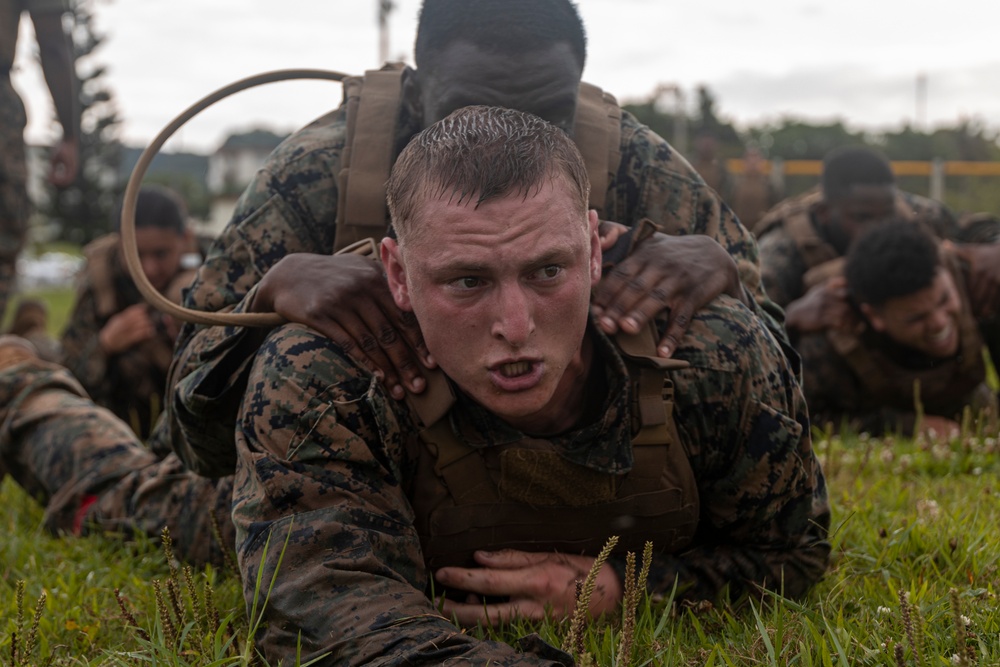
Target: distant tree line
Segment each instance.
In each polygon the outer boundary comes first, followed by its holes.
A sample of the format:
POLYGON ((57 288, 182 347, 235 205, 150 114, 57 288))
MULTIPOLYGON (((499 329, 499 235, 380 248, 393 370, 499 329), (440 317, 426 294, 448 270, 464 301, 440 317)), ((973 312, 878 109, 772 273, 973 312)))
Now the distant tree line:
MULTIPOLYGON (((788 116, 778 121, 740 129, 719 114, 715 97, 707 87, 699 87, 695 114, 682 120, 689 146, 693 146, 694 136, 707 129, 716 137, 720 158, 740 158, 748 146, 755 146, 767 159, 802 160, 821 160, 828 151, 841 145, 862 144, 879 149, 894 161, 928 161, 936 158, 958 161, 1000 161, 1000 132, 976 120, 960 120, 953 126, 923 131, 906 124, 898 129, 875 133, 848 129, 843 122, 813 123, 788 116)), ((989 178, 949 177, 945 200, 955 208, 967 210, 985 210, 1000 213, 1000 184, 989 178)), ((676 136, 677 114, 659 109, 655 98, 623 105, 626 109, 660 135, 670 140, 676 136)), ((929 184, 927 179, 916 177, 900 177, 900 187, 926 195, 929 184)), ((786 182, 786 194, 794 194, 815 184, 815 179, 797 177, 786 182)))

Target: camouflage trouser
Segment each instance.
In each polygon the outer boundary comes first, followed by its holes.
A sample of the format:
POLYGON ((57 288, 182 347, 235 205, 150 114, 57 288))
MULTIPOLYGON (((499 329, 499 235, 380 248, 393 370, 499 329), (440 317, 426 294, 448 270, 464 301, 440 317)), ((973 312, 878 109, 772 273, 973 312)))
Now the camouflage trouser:
POLYGON ((5 313, 9 296, 14 290, 16 274, 16 260, 25 240, 30 207, 26 186, 27 174, 23 133, 26 123, 26 116, 22 102, 10 84, 9 76, 0 74, 0 321, 5 313))
POLYGON ((223 549, 213 533, 213 514, 217 521, 226 550, 234 549, 235 533, 230 516, 232 477, 214 480, 192 474, 173 453, 161 459, 141 444, 128 426, 109 411, 94 404, 67 370, 41 361, 26 361, 0 371, 0 460, 14 480, 46 507, 45 526, 57 533, 79 533, 94 529, 128 535, 136 533, 157 537, 164 526, 169 528, 178 557, 195 564, 223 562, 223 549))

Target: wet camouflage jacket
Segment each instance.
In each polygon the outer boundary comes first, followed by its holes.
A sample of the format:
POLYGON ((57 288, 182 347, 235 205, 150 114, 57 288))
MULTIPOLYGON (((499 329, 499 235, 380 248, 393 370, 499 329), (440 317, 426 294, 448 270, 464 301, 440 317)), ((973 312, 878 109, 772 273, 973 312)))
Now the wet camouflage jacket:
MULTIPOLYGON (((823 199, 818 187, 779 203, 760 220, 755 228, 759 241, 762 280, 768 297, 783 308, 804 295, 807 289, 803 278, 808 270, 822 263, 841 256, 841 252, 836 249, 816 225, 812 212, 814 206, 823 199), (813 236, 806 244, 794 238, 788 227, 794 220, 801 221, 810 220, 813 236)), ((923 223, 941 238, 957 238, 958 226, 952 212, 940 202, 897 190, 896 213, 901 217, 923 223)))
POLYGON ((829 424, 836 430, 845 425, 853 431, 877 434, 892 432, 912 433, 916 422, 913 380, 920 380, 920 399, 925 413, 959 421, 966 405, 976 414, 986 408, 996 414, 997 396, 985 381, 985 366, 982 354, 984 343, 994 360, 1000 357, 1000 318, 979 316, 983 305, 971 303, 965 288, 968 266, 950 265, 963 307, 959 323, 961 346, 957 355, 949 359, 935 359, 894 342, 863 324, 861 330, 853 335, 832 331, 803 335, 797 346, 803 362, 803 386, 813 423, 824 428, 829 424), (863 348, 860 353, 854 350, 857 345, 863 348))
MULTIPOLYGON (((337 176, 340 172, 345 140, 345 110, 342 106, 299 131, 279 146, 240 199, 233 217, 200 270, 185 304, 199 310, 246 309, 253 297, 253 289, 267 270, 289 253, 330 253, 333 248, 338 197, 337 176)), ((717 240, 736 259, 744 288, 763 305, 761 312, 775 336, 786 337, 780 323, 783 314, 767 300, 761 288, 756 241, 680 155, 627 112, 623 112, 621 124, 621 160, 616 178, 610 181, 605 206, 609 219, 632 226, 648 217, 669 234, 705 234, 717 240)), ((181 332, 171 379, 179 383, 170 402, 172 432, 166 436, 187 464, 202 474, 217 475, 230 473, 234 462, 230 420, 219 414, 234 414, 240 401, 246 368, 260 341, 260 333, 232 327, 188 327, 181 332)), ((400 115, 396 143, 397 153, 419 129, 420 111, 404 106, 400 115)))
MULTIPOLYGON (((87 264, 80 274, 74 308, 62 335, 63 357, 61 363, 77 378, 97 404, 109 409, 133 428, 140 438, 147 438, 158 415, 163 411, 164 389, 173 349, 173 339, 164 327, 158 327, 156 336, 121 353, 108 356, 101 347, 98 336, 112 316, 133 305, 143 303, 144 299, 130 276, 119 251, 119 236, 111 234, 95 241, 86 248, 87 264)), ((156 322, 160 314, 150 308, 151 315, 156 322)))
MULTIPOLYGON (((237 431, 239 462, 234 485, 234 520, 246 599, 252 601, 259 573, 265 583, 278 571, 264 614, 265 628, 257 639, 268 660, 291 662, 300 643, 302 661, 327 653, 321 664, 344 665, 378 664, 437 665, 454 659, 464 664, 552 664, 535 655, 517 654, 510 646, 471 638, 438 614, 427 594, 431 574, 425 567, 409 498, 416 473, 417 423, 407 404, 392 400, 371 374, 352 363, 329 339, 293 323, 269 333, 250 371, 248 392, 237 431)), ((697 481, 701 512, 693 543, 681 553, 658 553, 648 585, 654 595, 668 596, 676 579, 680 598, 711 598, 728 584, 735 594, 761 584, 798 597, 823 574, 827 563, 829 514, 822 472, 812 450, 805 402, 781 348, 746 307, 725 296, 697 315, 675 356, 692 365, 669 373, 675 384, 676 425, 697 481)), ((591 326, 597 352, 594 362, 603 364, 610 387, 603 410, 591 424, 551 440, 566 459, 597 471, 627 472, 633 459, 628 436, 614 436, 630 421, 628 400, 619 400, 625 366, 614 347, 591 326)), ((460 400, 452 409, 453 432, 468 445, 485 447, 525 437, 487 413, 460 400)), ((624 556, 616 553, 612 562, 622 576, 624 556)))

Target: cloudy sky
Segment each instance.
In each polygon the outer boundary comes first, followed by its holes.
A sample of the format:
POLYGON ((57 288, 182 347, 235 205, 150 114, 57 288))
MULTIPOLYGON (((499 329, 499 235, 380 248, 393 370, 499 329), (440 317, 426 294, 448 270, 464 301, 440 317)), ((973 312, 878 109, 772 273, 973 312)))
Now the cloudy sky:
MULTIPOLYGON (((995 0, 951 0, 945 4, 894 0, 785 0, 677 2, 673 0, 578 0, 589 36, 589 60, 583 77, 626 100, 646 98, 659 83, 678 85, 692 105, 697 84, 706 84, 716 93, 721 114, 741 124, 791 116, 817 120, 842 119, 853 127, 893 127, 905 121, 935 126, 971 116, 1000 129, 1000 3, 995 0), (918 111, 917 79, 926 76, 926 106, 918 111)), ((93 0, 98 28, 108 36, 96 59, 108 67, 107 80, 117 99, 126 142, 144 145, 177 114, 203 96, 236 79, 272 69, 310 67, 357 73, 378 65, 377 1, 369 0, 93 0)), ((274 84, 228 99, 190 122, 167 149, 205 151, 216 148, 230 131, 260 126, 288 132, 339 103, 340 86, 322 81, 274 84)), ((42 79, 33 61, 24 21, 15 82, 30 108, 29 141, 44 142, 51 138, 51 111, 42 79)), ((398 0, 390 21, 390 58, 410 60, 420 0, 398 0)))

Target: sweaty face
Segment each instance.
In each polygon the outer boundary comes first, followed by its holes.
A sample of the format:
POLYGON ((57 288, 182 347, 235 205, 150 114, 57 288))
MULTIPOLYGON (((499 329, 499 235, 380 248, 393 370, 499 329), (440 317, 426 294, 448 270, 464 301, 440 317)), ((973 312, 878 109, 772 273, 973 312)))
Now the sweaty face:
POLYGON ((420 85, 420 101, 423 111, 423 126, 427 127, 460 108, 473 105, 485 105, 511 108, 536 115, 567 131, 572 130, 581 70, 568 44, 560 43, 539 51, 500 56, 485 52, 468 42, 455 42, 441 54, 439 65, 428 71, 423 67, 418 70, 420 85))
POLYGON ((895 211, 895 187, 891 185, 856 185, 851 187, 847 195, 838 201, 828 203, 828 230, 833 238, 834 244, 841 253, 845 253, 850 244, 868 225, 891 218, 895 211))
POLYGON ((172 230, 153 227, 136 228, 136 241, 141 265, 144 273, 154 288, 162 292, 179 270, 181 259, 187 244, 187 237, 172 230))
POLYGON ((932 284, 924 289, 909 295, 891 299, 881 306, 875 307, 864 304, 862 308, 875 329, 897 342, 936 358, 946 358, 958 353, 960 340, 959 331, 959 317, 961 302, 951 274, 945 268, 939 268, 932 284))
POLYGON ((581 350, 588 318, 590 290, 599 278, 601 258, 596 216, 587 214, 561 179, 547 181, 540 191, 526 198, 520 194, 487 201, 477 208, 443 199, 429 199, 418 207, 415 223, 422 229, 401 248, 391 239, 383 240, 382 255, 394 297, 400 307, 415 313, 431 355, 462 390, 487 409, 524 432, 537 433, 579 408, 572 400, 587 371, 581 350))

